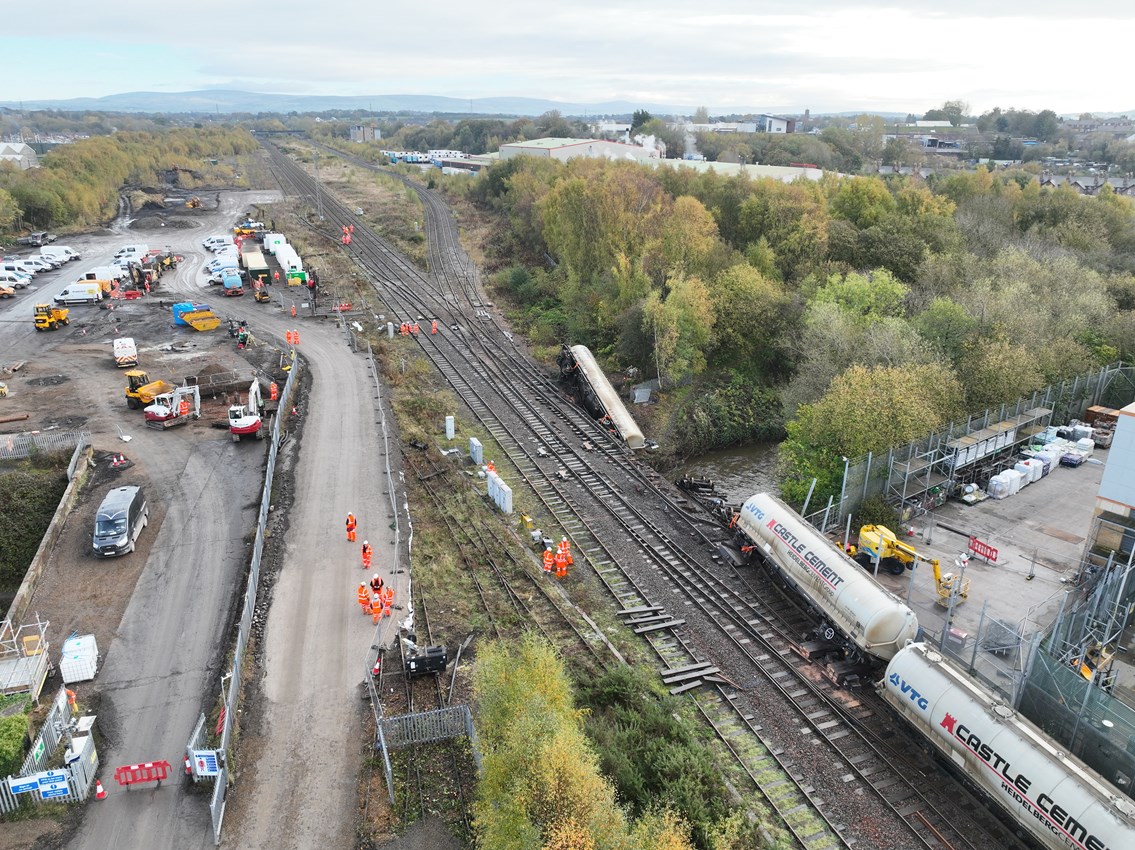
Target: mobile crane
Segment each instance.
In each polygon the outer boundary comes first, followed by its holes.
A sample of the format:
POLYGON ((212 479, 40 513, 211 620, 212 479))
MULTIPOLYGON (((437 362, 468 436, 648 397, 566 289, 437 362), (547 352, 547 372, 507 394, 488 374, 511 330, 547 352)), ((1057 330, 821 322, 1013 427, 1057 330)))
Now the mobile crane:
POLYGON ((863 567, 872 567, 876 561, 895 575, 900 575, 908 569, 913 569, 916 562, 923 562, 932 566, 938 597, 937 603, 946 607, 949 603, 950 598, 956 594, 957 602, 968 598, 970 580, 950 573, 942 573, 939 559, 925 556, 909 545, 899 540, 889 528, 879 525, 865 525, 860 528, 858 547, 853 547, 852 556, 863 567))

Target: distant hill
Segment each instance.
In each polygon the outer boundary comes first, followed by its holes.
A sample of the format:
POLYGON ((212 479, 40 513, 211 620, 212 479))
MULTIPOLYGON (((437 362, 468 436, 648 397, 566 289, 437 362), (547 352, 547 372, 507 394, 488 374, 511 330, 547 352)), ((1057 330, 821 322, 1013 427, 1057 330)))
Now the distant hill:
MULTIPOLYGON (((658 104, 623 101, 611 101, 586 104, 525 97, 497 97, 466 99, 428 95, 323 96, 248 92, 233 90, 200 90, 184 92, 128 92, 96 98, 88 98, 0 101, 0 108, 27 110, 101 111, 127 113, 198 113, 203 114, 321 112, 333 110, 414 113, 437 113, 467 115, 536 116, 555 109, 568 116, 591 116, 628 115, 641 108, 657 115, 692 115, 696 107, 688 105, 658 104)), ((718 110, 711 108, 711 114, 782 113, 768 108, 731 108, 718 110)), ((875 113, 887 118, 903 118, 906 113, 875 113)), ((863 114, 861 110, 829 114, 852 116, 863 114)))
POLYGON ((185 92, 128 92, 103 97, 45 100, 1 101, 0 107, 27 110, 50 109, 78 111, 197 113, 254 113, 320 112, 332 110, 387 112, 406 112, 496 115, 536 116, 556 109, 566 115, 589 115, 628 114, 641 107, 658 114, 691 114, 695 108, 670 105, 648 104, 617 101, 589 104, 572 103, 533 98, 503 97, 465 99, 427 95, 326 96, 277 94, 227 90, 202 90, 185 92))

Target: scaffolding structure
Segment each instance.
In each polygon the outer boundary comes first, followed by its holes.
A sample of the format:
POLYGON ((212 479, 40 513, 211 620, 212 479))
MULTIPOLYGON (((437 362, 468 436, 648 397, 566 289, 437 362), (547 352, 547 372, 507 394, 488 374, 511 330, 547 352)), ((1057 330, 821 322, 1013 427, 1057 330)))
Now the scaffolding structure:
POLYGON ((846 460, 840 492, 812 500, 805 508, 805 519, 824 532, 844 527, 847 516, 855 514, 865 499, 880 495, 900 507, 904 522, 944 503, 947 497, 968 484, 985 485, 991 476, 1010 466, 1024 444, 1048 425, 1083 418, 1088 407, 1101 404, 1118 409, 1135 400, 1135 366, 1119 362, 1039 390, 1013 404, 1001 405, 947 426, 910 443, 882 452, 846 460))

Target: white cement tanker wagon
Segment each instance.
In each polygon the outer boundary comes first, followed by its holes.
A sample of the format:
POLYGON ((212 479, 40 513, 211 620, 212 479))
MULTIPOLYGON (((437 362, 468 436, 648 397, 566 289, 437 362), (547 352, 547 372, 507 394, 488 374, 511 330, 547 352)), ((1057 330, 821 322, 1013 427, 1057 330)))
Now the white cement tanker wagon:
POLYGON ((1126 850, 1135 847, 1135 802, 1107 784, 1079 760, 1065 754, 1059 746, 1034 725, 988 694, 931 648, 921 643, 904 647, 892 658, 879 688, 884 699, 921 734, 1047 848, 1054 850, 1126 850))
POLYGON ((764 557, 824 620, 829 629, 821 636, 834 641, 838 633, 850 657, 891 659, 900 648, 917 637, 918 627, 916 615, 904 602, 879 584, 782 501, 773 495, 762 493, 750 497, 743 505, 736 526, 758 549, 764 557))

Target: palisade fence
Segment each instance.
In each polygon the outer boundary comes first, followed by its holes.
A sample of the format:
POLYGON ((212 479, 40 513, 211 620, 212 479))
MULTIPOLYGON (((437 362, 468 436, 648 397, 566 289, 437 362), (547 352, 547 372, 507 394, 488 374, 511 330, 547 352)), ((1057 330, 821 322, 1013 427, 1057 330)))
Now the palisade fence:
MULTIPOLYGON (((849 515, 854 517, 865 499, 873 496, 894 495, 904 474, 897 468, 925 458, 930 467, 944 458, 947 443, 999 422, 1039 409, 1051 411, 1050 422, 1060 424, 1082 417, 1088 406, 1099 404, 1116 407, 1130 403, 1135 396, 1135 365, 1118 362, 1081 376, 1048 386, 1017 402, 986 410, 904 445, 876 455, 872 454, 846 460, 841 492, 817 502, 815 498, 808 504, 805 519, 823 532, 842 530, 849 515)), ((915 514, 921 514, 928 505, 903 504, 915 514)))
MULTIPOLYGON (((91 443, 91 434, 87 432, 25 432, 14 434, 7 434, 0 436, 0 460, 13 460, 24 459, 37 455, 70 452, 77 453, 79 449, 91 443)), ((69 478, 73 477, 74 466, 78 462, 73 455, 72 465, 69 469, 69 478)))
POLYGON ((292 361, 292 365, 279 397, 277 411, 273 421, 271 439, 253 550, 227 690, 224 700, 219 749, 225 753, 224 763, 215 779, 210 808, 215 844, 220 844, 229 775, 227 768, 234 728, 237 721, 242 679, 242 668, 257 600, 266 526, 271 498, 275 466, 280 446, 285 435, 284 421, 290 410, 290 399, 296 387, 302 361, 297 358, 292 361))

